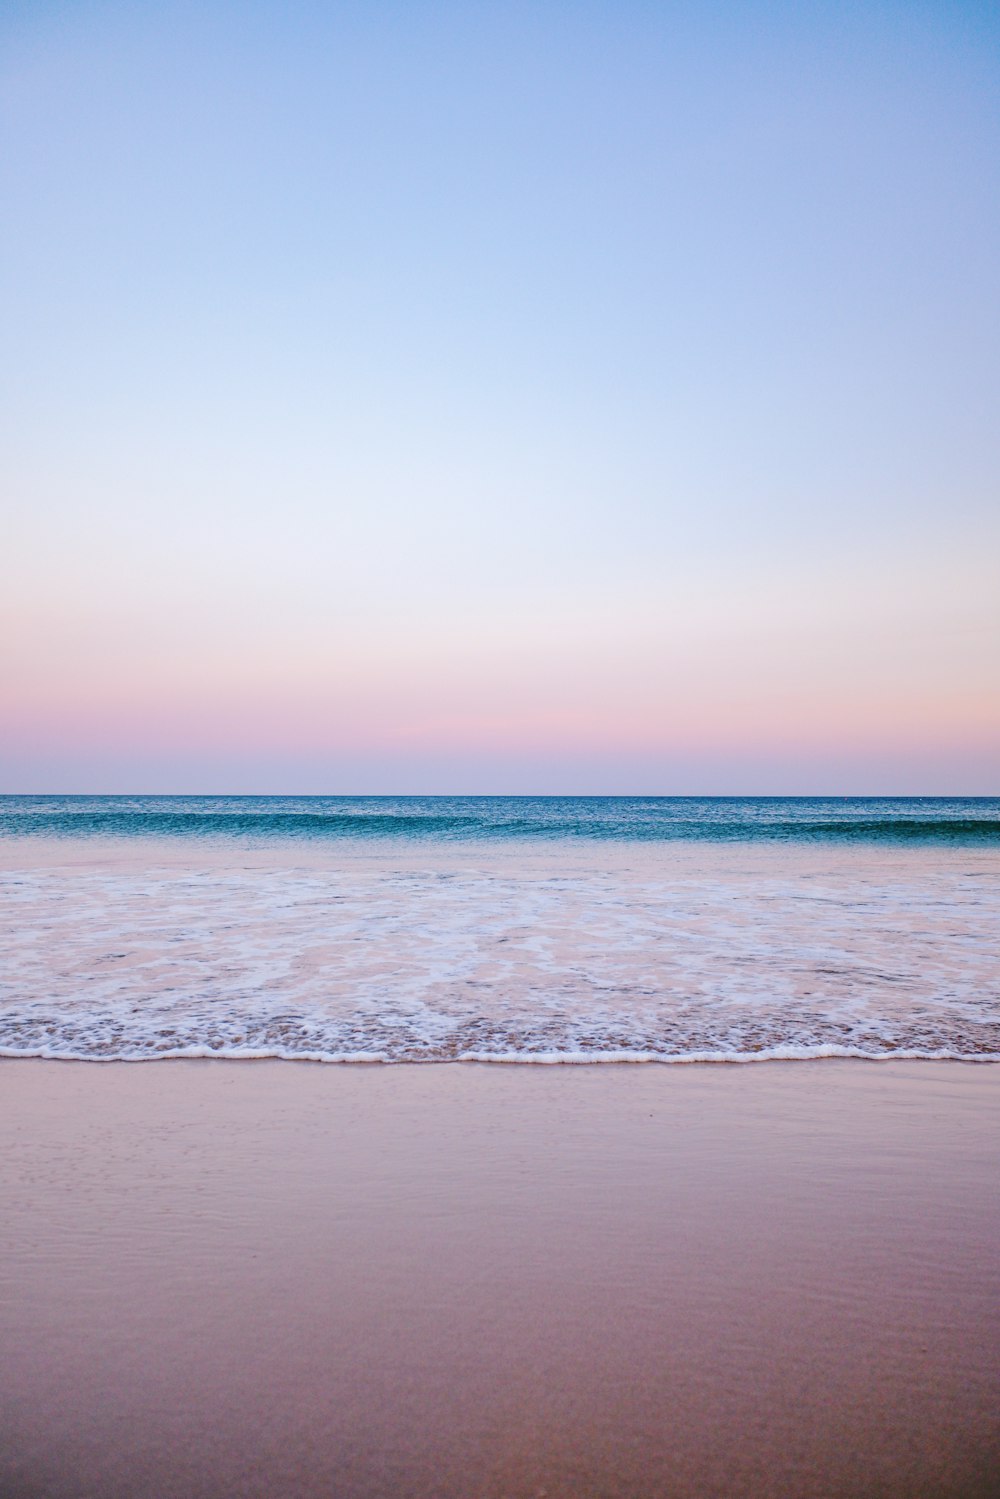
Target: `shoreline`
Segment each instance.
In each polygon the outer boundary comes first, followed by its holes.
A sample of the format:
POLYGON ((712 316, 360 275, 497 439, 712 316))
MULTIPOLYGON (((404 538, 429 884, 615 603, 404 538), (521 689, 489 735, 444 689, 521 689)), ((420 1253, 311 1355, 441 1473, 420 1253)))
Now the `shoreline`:
POLYGON ((25 1053, 0 1048, 0 1063, 17 1062, 131 1066, 181 1062, 256 1063, 274 1062, 317 1067, 380 1069, 441 1067, 608 1068, 651 1067, 735 1068, 751 1065, 768 1065, 850 1063, 994 1066, 1000 1063, 1000 1053, 967 1054, 908 1051, 869 1053, 849 1048, 814 1051, 775 1048, 757 1053, 671 1055, 618 1053, 595 1056, 584 1054, 467 1054, 454 1057, 398 1058, 374 1055, 339 1056, 305 1052, 293 1053, 267 1050, 230 1052, 208 1048, 139 1056, 25 1053))

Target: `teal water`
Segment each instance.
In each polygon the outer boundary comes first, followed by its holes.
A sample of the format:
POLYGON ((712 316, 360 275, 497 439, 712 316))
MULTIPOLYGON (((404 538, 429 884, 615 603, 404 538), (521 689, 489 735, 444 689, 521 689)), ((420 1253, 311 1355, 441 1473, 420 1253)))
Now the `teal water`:
POLYGON ((1000 843, 1000 798, 860 798, 484 797, 8 796, 0 798, 0 837, 135 837, 277 839, 433 839, 487 841, 518 839, 585 839, 654 842, 674 840, 888 842, 969 844, 1000 843))

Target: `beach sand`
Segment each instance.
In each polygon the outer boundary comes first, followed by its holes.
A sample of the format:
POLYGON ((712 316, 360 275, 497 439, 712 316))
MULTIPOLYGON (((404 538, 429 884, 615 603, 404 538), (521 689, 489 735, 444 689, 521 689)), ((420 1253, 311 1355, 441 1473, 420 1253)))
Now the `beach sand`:
POLYGON ((359 1496, 796 1496, 988 1496, 1000 1491, 1000 1068, 949 1063, 764 1063, 747 1066, 326 1066, 301 1063, 182 1061, 138 1065, 0 1062, 0 1491, 5 1499, 359 1496))

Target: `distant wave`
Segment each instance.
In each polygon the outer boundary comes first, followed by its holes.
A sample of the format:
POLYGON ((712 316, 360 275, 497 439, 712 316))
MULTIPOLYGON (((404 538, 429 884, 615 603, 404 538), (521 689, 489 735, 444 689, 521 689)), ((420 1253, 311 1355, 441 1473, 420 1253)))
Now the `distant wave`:
POLYGON ((578 839, 652 842, 677 840, 725 842, 738 841, 1000 844, 1000 799, 910 799, 748 798, 744 799, 554 798, 31 798, 0 797, 0 837, 216 838, 256 841, 321 839, 486 841, 578 839))

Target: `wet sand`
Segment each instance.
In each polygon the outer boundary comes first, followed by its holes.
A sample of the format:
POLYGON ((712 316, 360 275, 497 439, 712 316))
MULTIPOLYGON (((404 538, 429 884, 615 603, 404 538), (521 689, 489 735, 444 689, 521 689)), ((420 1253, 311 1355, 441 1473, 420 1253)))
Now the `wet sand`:
POLYGON ((985 1496, 1000 1493, 1000 1066, 834 1062, 662 1067, 342 1067, 276 1062, 53 1063, 0 1062, 0 1493, 7 1499, 426 1496, 763 1496, 985 1496))

